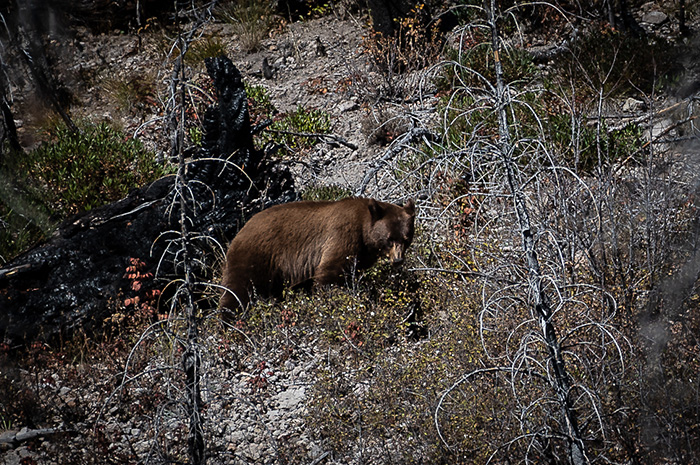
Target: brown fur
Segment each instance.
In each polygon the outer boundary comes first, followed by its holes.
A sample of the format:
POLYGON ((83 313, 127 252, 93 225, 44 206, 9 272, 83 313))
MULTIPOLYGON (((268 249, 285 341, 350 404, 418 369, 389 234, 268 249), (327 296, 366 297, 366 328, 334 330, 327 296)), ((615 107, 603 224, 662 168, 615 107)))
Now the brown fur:
POLYGON ((405 251, 411 243, 414 231, 415 208, 412 199, 403 207, 366 198, 349 198, 334 202, 295 202, 274 206, 255 215, 247 222, 230 244, 227 254, 222 283, 227 290, 223 292, 220 302, 221 309, 234 309, 247 306, 253 292, 262 297, 281 296, 284 286, 295 287, 340 283, 348 272, 367 268, 374 264, 380 256, 388 256, 395 265, 403 262, 405 251))

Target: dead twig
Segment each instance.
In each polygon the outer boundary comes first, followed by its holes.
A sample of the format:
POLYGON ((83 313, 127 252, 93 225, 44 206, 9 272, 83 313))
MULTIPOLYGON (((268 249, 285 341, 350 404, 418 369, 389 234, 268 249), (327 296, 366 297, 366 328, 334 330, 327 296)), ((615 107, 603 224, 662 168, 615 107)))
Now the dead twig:
POLYGON ((435 140, 438 138, 432 132, 425 128, 418 127, 414 127, 404 134, 395 140, 382 158, 376 161, 371 168, 365 175, 356 192, 358 196, 363 195, 372 178, 394 158, 406 148, 409 144, 416 143, 421 140, 435 140))

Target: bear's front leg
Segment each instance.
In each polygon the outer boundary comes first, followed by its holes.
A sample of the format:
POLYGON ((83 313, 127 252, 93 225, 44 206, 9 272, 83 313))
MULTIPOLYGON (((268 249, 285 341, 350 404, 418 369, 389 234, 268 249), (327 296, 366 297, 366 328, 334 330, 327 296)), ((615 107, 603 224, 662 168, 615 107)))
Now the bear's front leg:
POLYGON ((320 285, 341 284, 346 273, 355 271, 357 262, 357 258, 352 256, 333 254, 324 254, 317 268, 313 279, 315 285, 320 285))
POLYGON ((250 289, 251 285, 250 280, 246 279, 246 272, 240 267, 232 267, 225 270, 222 285, 223 289, 220 298, 219 305, 219 309, 225 312, 235 312, 239 310, 245 310, 250 302, 250 289))

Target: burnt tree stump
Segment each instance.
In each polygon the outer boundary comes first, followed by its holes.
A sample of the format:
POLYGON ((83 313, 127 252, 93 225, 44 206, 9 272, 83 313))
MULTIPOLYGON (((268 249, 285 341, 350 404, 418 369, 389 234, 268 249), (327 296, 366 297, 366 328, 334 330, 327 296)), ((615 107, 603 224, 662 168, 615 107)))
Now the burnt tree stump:
MULTIPOLYGON (((0 269, 0 339, 12 347, 36 340, 54 340, 58 337, 69 337, 78 328, 89 333, 98 329, 115 312, 127 312, 131 308, 124 303, 126 297, 163 289, 179 273, 175 261, 177 251, 179 208, 173 191, 174 177, 167 177, 131 192, 125 199, 78 215, 62 223, 46 242, 24 253, 0 269), (140 262, 139 272, 146 276, 135 290, 127 270, 135 260, 140 262)), ((202 148, 191 151, 186 174, 197 211, 189 217, 189 231, 207 235, 225 247, 245 219, 266 206, 297 199, 289 169, 268 160, 263 152, 254 148, 245 92, 240 73, 227 57, 208 60, 207 67, 217 90, 218 102, 206 112, 204 124, 205 133, 202 148)), ((203 247, 196 250, 203 265, 198 271, 200 280, 209 280, 215 275, 216 255, 203 247)))

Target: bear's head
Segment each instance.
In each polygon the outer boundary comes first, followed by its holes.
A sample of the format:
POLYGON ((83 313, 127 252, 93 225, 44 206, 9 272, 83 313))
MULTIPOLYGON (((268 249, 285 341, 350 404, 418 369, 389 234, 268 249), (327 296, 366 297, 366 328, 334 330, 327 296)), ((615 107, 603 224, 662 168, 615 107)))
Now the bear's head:
POLYGON ((395 266, 404 262, 406 249, 410 246, 414 233, 415 207, 413 200, 409 200, 403 207, 370 199, 369 208, 372 219, 372 223, 365 240, 367 245, 375 250, 377 254, 387 256, 395 266))

